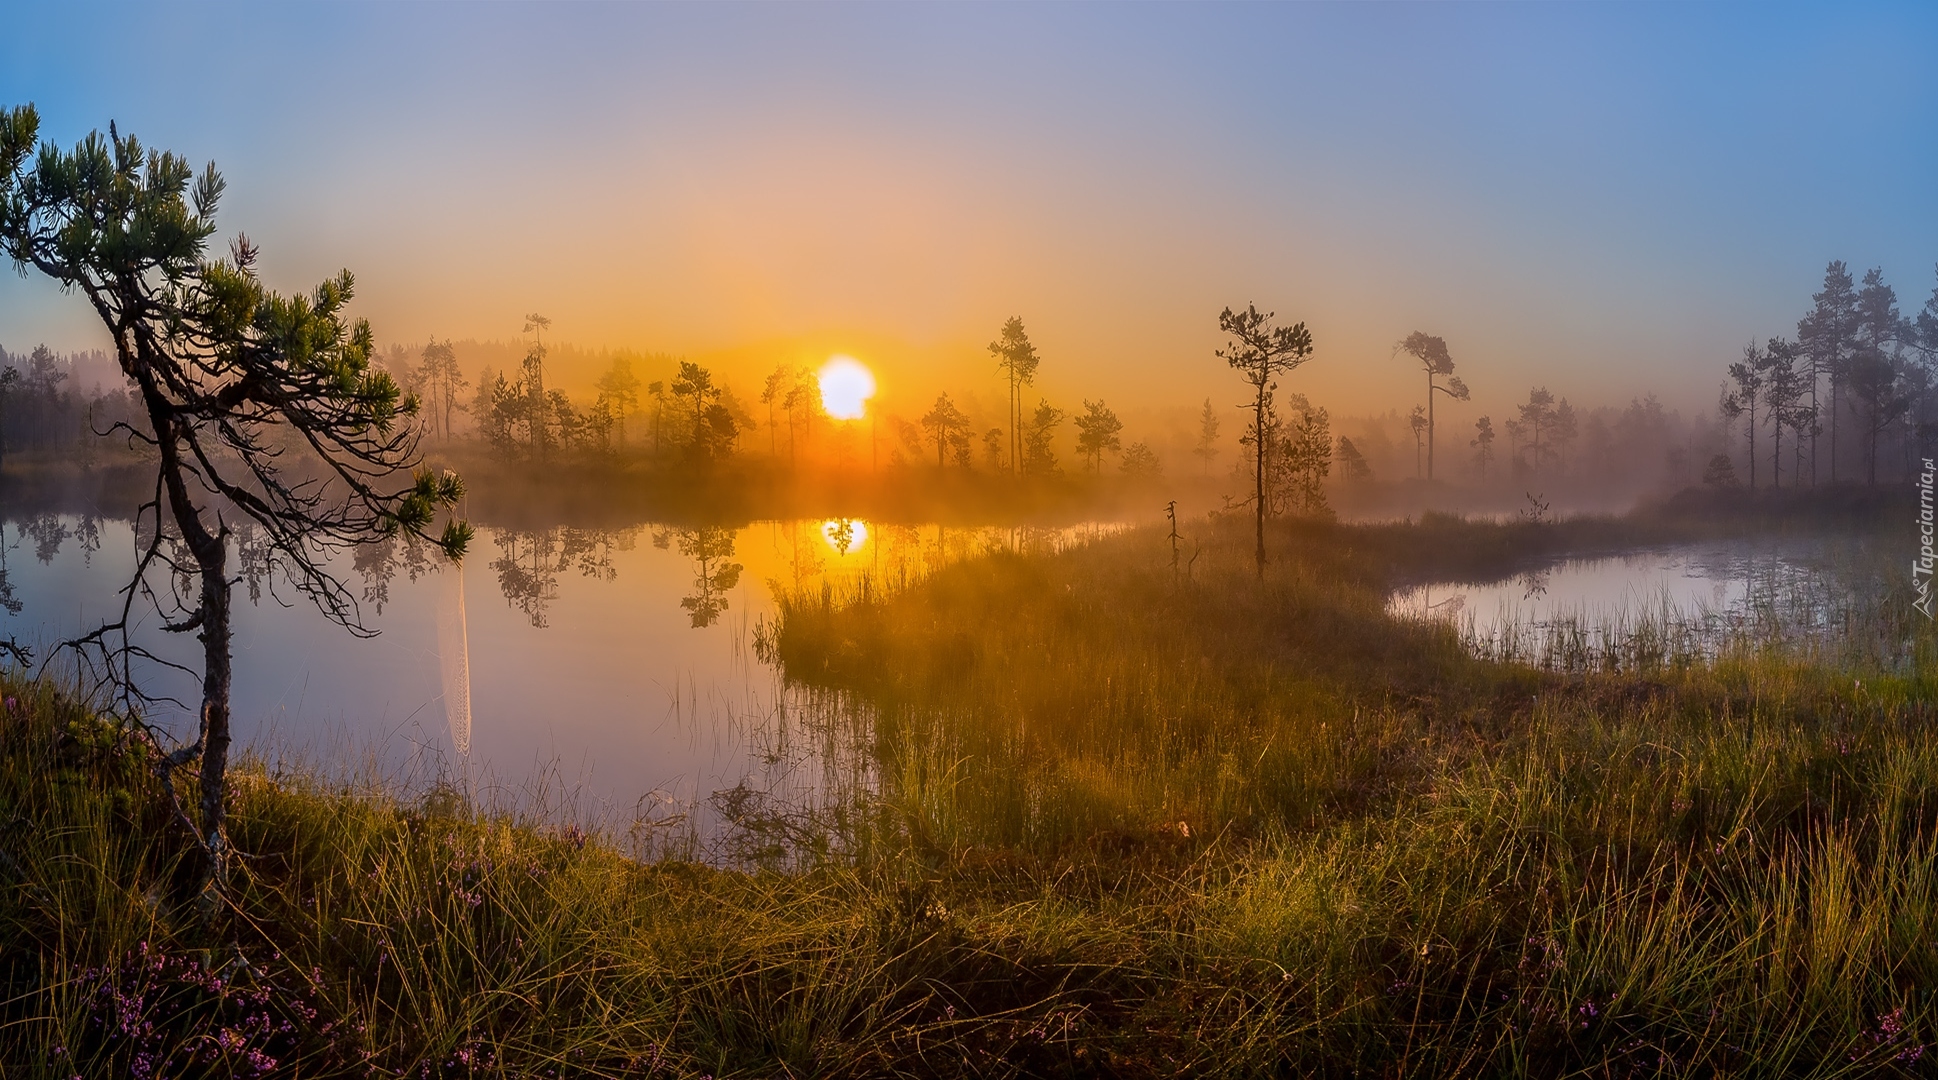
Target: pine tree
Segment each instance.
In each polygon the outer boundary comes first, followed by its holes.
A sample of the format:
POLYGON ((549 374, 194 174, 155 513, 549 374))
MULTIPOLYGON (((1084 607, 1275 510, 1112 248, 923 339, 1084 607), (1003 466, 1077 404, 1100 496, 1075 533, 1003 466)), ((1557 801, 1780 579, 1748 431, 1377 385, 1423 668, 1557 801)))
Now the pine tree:
POLYGON ((1266 557, 1264 526, 1266 514, 1266 477, 1270 454, 1267 432, 1272 395, 1277 390, 1277 379, 1306 362, 1313 353, 1312 336, 1302 322, 1289 327, 1273 327, 1274 313, 1258 313, 1250 303, 1242 313, 1227 307, 1220 313, 1219 328, 1231 337, 1227 345, 1215 353, 1241 374, 1253 391, 1254 424, 1251 434, 1255 480, 1254 495, 1257 575, 1263 579, 1266 557))
POLYGON ((418 472, 417 401, 376 365, 370 325, 347 315, 355 280, 345 270, 305 295, 285 296, 268 290, 256 276, 257 248, 239 235, 225 260, 206 254, 224 181, 211 163, 198 178, 180 155, 144 149, 133 136, 91 134, 69 151, 37 143, 39 118, 32 105, 0 113, 0 253, 82 294, 106 326, 120 370, 139 392, 143 418, 122 430, 154 451, 158 495, 138 509, 135 535, 147 537, 117 616, 69 645, 101 662, 132 722, 146 700, 132 668, 148 654, 130 642, 131 610, 152 567, 178 567, 176 589, 155 598, 167 632, 194 633, 202 644, 202 696, 197 740, 162 757, 165 771, 201 758, 201 794, 198 832, 209 867, 210 901, 227 883, 226 767, 231 738, 233 539, 240 521, 262 538, 268 566, 340 626, 364 635, 355 595, 330 573, 331 554, 407 531, 459 558, 472 536, 468 527, 453 520, 434 538, 428 531, 438 513, 456 505, 464 490, 455 476, 418 472), (285 475, 285 456, 292 441, 308 448, 302 476, 285 475))

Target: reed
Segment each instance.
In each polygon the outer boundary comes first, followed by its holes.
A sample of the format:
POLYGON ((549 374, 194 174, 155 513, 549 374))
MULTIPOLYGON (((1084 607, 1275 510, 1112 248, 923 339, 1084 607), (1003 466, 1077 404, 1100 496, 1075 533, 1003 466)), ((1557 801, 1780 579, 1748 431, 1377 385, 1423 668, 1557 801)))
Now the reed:
MULTIPOLYGON (((1263 587, 1217 524, 1205 525, 1197 562, 1174 577, 1163 537, 1135 531, 1074 550, 967 560, 889 593, 876 586, 790 598, 761 647, 784 663, 839 794, 728 865, 628 858, 626 839, 471 805, 446 788, 415 796, 245 762, 235 794, 237 889, 215 923, 196 914, 190 843, 141 743, 42 684, 5 677, 0 749, 0 968, 0 1063, 7 1075, 776 1076, 1917 1075, 1938 1032, 1938 752, 1928 740, 1933 688, 1919 666, 1854 674, 1825 655, 1742 649, 1647 671, 1588 664, 1574 673, 1475 657, 1454 629, 1388 617, 1384 590, 1411 574, 1402 526, 1377 536, 1339 526, 1285 526, 1263 587)), ((1466 523, 1477 550, 1500 539, 1466 523)))

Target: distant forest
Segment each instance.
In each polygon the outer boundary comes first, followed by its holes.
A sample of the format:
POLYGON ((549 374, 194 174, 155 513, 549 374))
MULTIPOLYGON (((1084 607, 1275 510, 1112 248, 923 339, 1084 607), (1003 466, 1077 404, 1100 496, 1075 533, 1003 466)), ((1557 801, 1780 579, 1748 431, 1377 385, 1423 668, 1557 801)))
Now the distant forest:
MULTIPOLYGON (((1103 397, 1055 403, 1034 391, 1040 357, 1020 319, 1009 319, 990 346, 990 385, 942 392, 920 413, 839 422, 825 411, 813 367, 783 363, 753 385, 735 386, 702 365, 663 353, 589 352, 550 341, 550 323, 534 314, 516 342, 441 341, 388 347, 380 362, 421 404, 418 422, 433 454, 459 459, 470 473, 498 468, 615 468, 669 476, 710 475, 727 468, 790 472, 948 473, 985 480, 1053 478, 1136 488, 1167 478, 1169 488, 1245 492, 1253 465, 1252 428, 1241 412, 1205 401, 1188 423, 1132 435, 1103 397), (1008 399, 1004 415, 983 415, 969 403, 994 388, 1008 399)), ((1576 405, 1566 395, 1565 372, 1528 390, 1506 415, 1436 422, 1430 401, 1399 403, 1384 415, 1338 418, 1289 389, 1273 396, 1268 419, 1269 513, 1330 513, 1330 501, 1429 481, 1476 492, 1539 489, 1610 501, 1699 484, 1763 488, 1843 482, 1883 483, 1910 475, 1938 441, 1938 286, 1915 313, 1906 314, 1878 269, 1857 278, 1835 261, 1792 334, 1748 344, 1740 357, 1720 357, 1717 404, 1685 414, 1649 394, 1618 404, 1576 405)), ((136 413, 123 380, 104 352, 57 354, 42 346, 20 354, 0 348, 0 465, 22 453, 92 464, 105 454, 139 452, 93 435, 136 413)), ((1428 394, 1469 401, 1446 342, 1417 332, 1394 348, 1426 361, 1428 394)))

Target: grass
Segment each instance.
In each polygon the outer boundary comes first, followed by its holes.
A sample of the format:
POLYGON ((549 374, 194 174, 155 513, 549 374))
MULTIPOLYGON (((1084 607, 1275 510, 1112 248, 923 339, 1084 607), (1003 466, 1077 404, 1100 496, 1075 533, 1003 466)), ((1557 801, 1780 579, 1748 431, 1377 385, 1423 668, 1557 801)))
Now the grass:
POLYGON ((887 596, 868 586, 791 598, 760 642, 804 688, 829 769, 849 781, 806 845, 752 846, 743 869, 626 859, 617 841, 469 807, 446 791, 415 799, 244 766, 231 813, 242 869, 228 913, 211 926, 195 915, 193 853, 139 744, 42 685, 11 681, 0 739, 0 916, 0 1067, 8 1076, 249 1074, 312 1075, 484 1076, 1920 1075, 1938 1031, 1938 766, 1927 664, 1863 673, 1765 648, 1657 670, 1565 674, 1473 659, 1452 629, 1390 620, 1384 590, 1451 565, 1474 571, 1664 526, 1627 521, 1553 528, 1437 521, 1373 528, 1284 524, 1272 538, 1282 557, 1259 585, 1240 523, 1206 526, 1187 580, 1156 532, 1130 532, 1073 552, 971 559, 887 596))

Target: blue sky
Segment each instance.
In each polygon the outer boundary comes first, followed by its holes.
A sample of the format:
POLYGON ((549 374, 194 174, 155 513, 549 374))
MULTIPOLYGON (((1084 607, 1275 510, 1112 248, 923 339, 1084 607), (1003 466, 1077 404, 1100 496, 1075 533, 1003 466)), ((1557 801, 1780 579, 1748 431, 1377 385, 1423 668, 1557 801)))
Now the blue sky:
MULTIPOLYGON (((45 136, 68 143, 112 118, 147 141, 218 163, 232 183, 221 221, 262 244, 272 285, 298 289, 347 264, 381 339, 511 336, 525 311, 544 310, 570 340, 681 352, 755 369, 788 352, 855 351, 915 394, 982 375, 981 346, 1009 314, 1022 314, 1045 353, 1045 391, 1172 403, 1218 390, 1216 310, 1251 300, 1312 325, 1320 350, 1297 387, 1348 412, 1411 407, 1412 379, 1389 348, 1415 328, 1447 336, 1484 412, 1540 381, 1583 402, 1654 391, 1692 406, 1708 403, 1721 367, 1750 337, 1789 332, 1830 258, 1883 268, 1909 309, 1931 295, 1938 246, 1938 6, 1717 4, 953 5, 71 5, 11 10, 0 50, 0 103, 36 102, 45 136)), ((0 345, 98 342, 81 304, 39 282, 0 277, 0 345)))

